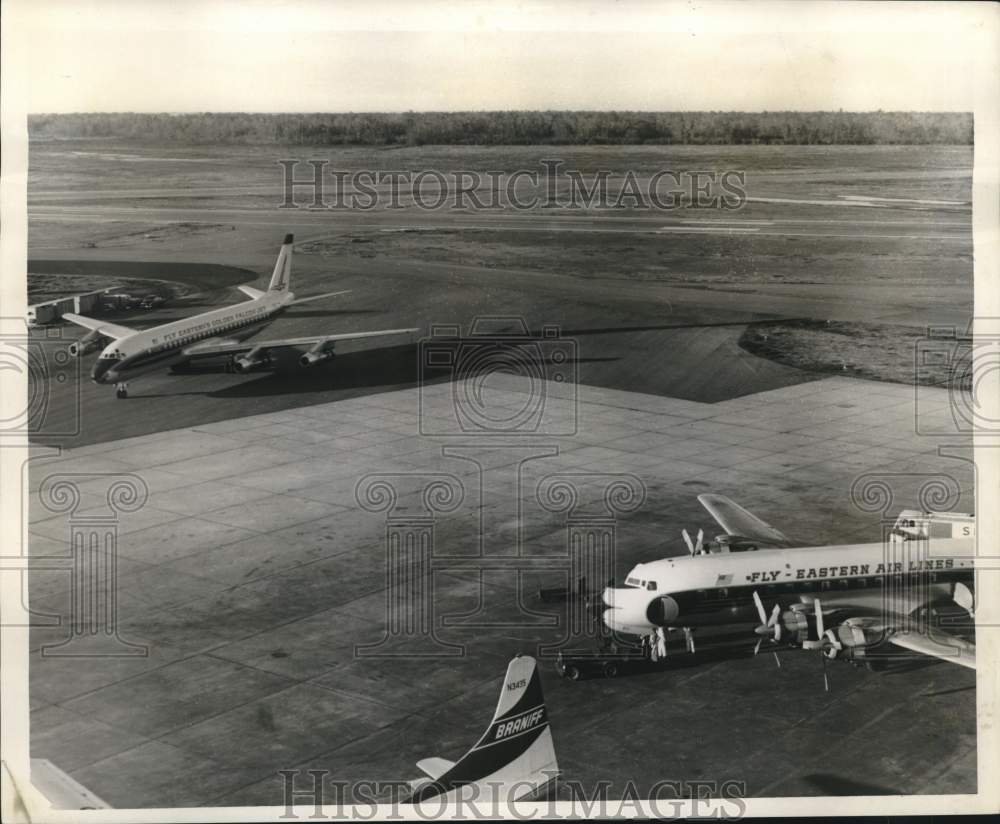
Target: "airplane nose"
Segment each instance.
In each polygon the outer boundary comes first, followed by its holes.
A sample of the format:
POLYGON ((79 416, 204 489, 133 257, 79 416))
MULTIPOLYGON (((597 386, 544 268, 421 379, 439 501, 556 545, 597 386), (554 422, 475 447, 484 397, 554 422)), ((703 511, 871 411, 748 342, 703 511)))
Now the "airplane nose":
POLYGON ((110 358, 98 358, 94 365, 91 375, 93 382, 100 384, 115 380, 117 376, 116 372, 112 368, 115 361, 110 358))

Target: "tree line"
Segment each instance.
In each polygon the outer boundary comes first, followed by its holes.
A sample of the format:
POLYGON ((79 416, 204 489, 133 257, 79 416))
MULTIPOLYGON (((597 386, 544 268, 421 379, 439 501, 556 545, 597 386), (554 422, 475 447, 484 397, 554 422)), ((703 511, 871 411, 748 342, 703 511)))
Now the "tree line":
POLYGON ((866 145, 899 144, 973 144, 973 120, 972 113, 909 112, 671 112, 603 111, 487 111, 477 112, 337 113, 272 114, 258 113, 87 113, 30 115, 27 125, 31 139, 113 139, 175 145, 223 144, 377 146, 461 145, 714 144, 843 144, 866 145))

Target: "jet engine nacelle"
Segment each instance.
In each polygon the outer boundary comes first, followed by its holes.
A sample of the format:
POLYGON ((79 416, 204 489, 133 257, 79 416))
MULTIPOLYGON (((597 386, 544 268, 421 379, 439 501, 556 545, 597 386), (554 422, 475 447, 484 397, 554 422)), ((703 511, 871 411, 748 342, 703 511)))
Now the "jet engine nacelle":
POLYGON ((270 365, 272 361, 269 355, 266 352, 256 349, 251 351, 246 355, 235 358, 233 362, 233 367, 237 372, 242 373, 248 372, 264 368, 270 365))
POLYGON ((82 338, 70 344, 68 348, 69 354, 75 358, 81 357, 100 348, 101 348, 102 338, 98 331, 95 330, 90 332, 82 338))
POLYGON ((299 362, 302 367, 309 367, 321 362, 335 358, 333 349, 323 349, 321 350, 311 350, 301 355, 299 362))

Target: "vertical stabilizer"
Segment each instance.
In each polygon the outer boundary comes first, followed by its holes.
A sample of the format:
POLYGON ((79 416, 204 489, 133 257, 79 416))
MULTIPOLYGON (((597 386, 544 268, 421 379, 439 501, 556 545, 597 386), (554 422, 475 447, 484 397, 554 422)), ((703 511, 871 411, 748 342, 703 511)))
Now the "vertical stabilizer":
POLYGON ((287 234, 281 247, 269 284, 268 291, 288 291, 290 287, 293 242, 294 234, 287 234))
MULTIPOLYGON (((410 802, 415 803, 441 795, 485 802, 508 802, 531 795, 555 778, 558 768, 553 742, 535 659, 529 656, 519 656, 510 661, 492 721, 477 743, 456 763, 439 775, 430 774, 431 780, 425 780, 416 786, 410 802)), ((441 759, 431 759, 436 764, 448 764, 441 759)))

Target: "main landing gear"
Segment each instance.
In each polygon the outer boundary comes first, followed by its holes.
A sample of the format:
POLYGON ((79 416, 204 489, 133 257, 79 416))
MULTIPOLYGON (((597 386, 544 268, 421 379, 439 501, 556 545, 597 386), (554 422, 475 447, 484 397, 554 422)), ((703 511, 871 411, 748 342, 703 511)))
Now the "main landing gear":
POLYGON ((128 397, 127 383, 116 383, 116 397, 119 399, 124 399, 128 397))

